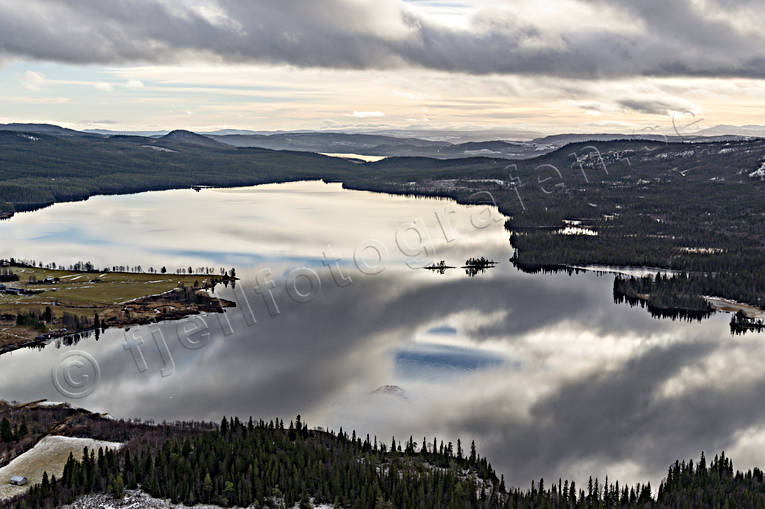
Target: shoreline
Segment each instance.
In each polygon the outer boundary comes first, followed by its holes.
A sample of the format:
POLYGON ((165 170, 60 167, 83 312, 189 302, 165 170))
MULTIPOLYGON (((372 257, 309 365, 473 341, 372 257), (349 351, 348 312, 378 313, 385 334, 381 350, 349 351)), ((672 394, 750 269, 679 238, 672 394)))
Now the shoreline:
MULTIPOLYGON (((571 273, 588 272, 600 275, 613 275, 617 277, 638 278, 660 274, 672 276, 683 274, 682 271, 657 267, 639 266, 578 265, 564 264, 530 264, 518 262, 511 258, 512 262, 518 270, 529 273, 548 272, 567 272, 571 273)), ((706 295, 700 295, 709 305, 713 312, 734 314, 739 311, 743 312, 746 317, 752 319, 765 319, 765 308, 723 297, 706 295)), ((680 307, 658 307, 650 306, 649 309, 659 313, 688 313, 693 314, 706 312, 698 309, 687 309, 680 307)), ((647 303, 650 296, 646 294, 637 296, 623 295, 623 297, 637 299, 647 303)))
POLYGON ((713 296, 702 296, 716 311, 734 314, 741 310, 748 318, 757 319, 761 319, 765 318, 765 309, 759 307, 729 299, 713 296))
MULTIPOLYGON (((6 343, 0 346, 0 355, 26 348, 45 347, 53 340, 65 338, 79 338, 94 333, 99 335, 109 329, 127 328, 169 321, 181 320, 191 316, 209 313, 224 313, 226 308, 237 307, 234 302, 215 297, 209 296, 209 301, 202 305, 198 305, 194 308, 188 308, 181 310, 174 310, 168 313, 163 313, 150 318, 138 314, 135 319, 112 322, 105 322, 105 326, 98 328, 90 327, 73 331, 45 333, 18 343, 6 343)), ((156 296, 136 299, 129 302, 136 304, 149 305, 156 296)))
MULTIPOLYGON (((210 296, 207 305, 198 306, 194 309, 187 309, 164 313, 152 318, 137 316, 135 319, 108 323, 104 326, 99 328, 91 327, 74 331, 45 333, 23 342, 15 343, 7 343, 0 346, 0 355, 26 348, 45 347, 52 341, 57 339, 86 337, 94 333, 98 335, 110 329, 127 328, 183 319, 196 315, 212 313, 224 313, 226 308, 237 307, 234 302, 210 296)), ((151 297, 144 299, 134 299, 131 303, 149 304, 151 297)))
POLYGON ((204 313, 223 313, 227 307, 235 307, 236 303, 209 294, 219 283, 234 284, 237 278, 231 275, 214 276, 207 274, 168 275, 163 288, 145 287, 146 283, 156 283, 157 274, 143 273, 53 270, 17 265, 8 267, 17 276, 17 280, 4 283, 2 292, 18 298, 3 301, 0 295, 0 355, 24 348, 42 347, 57 339, 66 338, 76 339, 95 333, 97 337, 109 328, 124 328, 181 319, 204 313), (80 288, 60 288, 64 280, 76 274, 97 277, 80 288), (23 283, 18 275, 26 275, 30 272, 46 275, 48 280, 53 279, 49 274, 60 275, 54 282, 23 283), (44 294, 40 300, 24 300, 24 296, 44 294), (89 290, 97 286, 98 290, 89 290))
MULTIPOLYGON (((305 181, 322 182, 327 184, 336 183, 346 190, 368 192, 398 196, 409 196, 428 199, 447 199, 459 205, 472 206, 487 205, 467 198, 447 189, 404 188, 397 182, 368 182, 352 178, 326 178, 315 178, 275 179, 264 182, 239 182, 226 185, 203 186, 204 188, 225 189, 241 187, 252 187, 275 184, 286 184, 305 181)), ((648 266, 637 264, 612 265, 557 263, 532 263, 518 261, 518 248, 514 248, 515 254, 511 259, 519 270, 532 273, 537 272, 564 271, 575 272, 582 271, 619 274, 634 277, 649 274, 661 273, 669 275, 679 274, 684 271, 658 266, 648 266)), ((90 197, 101 196, 115 196, 175 190, 196 189, 200 186, 182 184, 177 186, 148 187, 137 191, 97 193, 83 198, 57 201, 19 212, 33 212, 60 203, 87 201, 90 197)), ((719 297, 712 297, 718 303, 724 301, 730 306, 742 306, 749 317, 756 317, 760 313, 765 314, 765 309, 749 304, 743 304, 732 300, 719 297)), ((493 208, 508 222, 513 220, 513 216, 499 204, 494 203, 493 208)), ((0 219, 11 219, 16 213, 0 213, 0 219)), ((506 224, 507 231, 524 230, 523 226, 511 226, 506 224)), ((725 307, 712 304, 715 310, 726 311, 725 307)), ((545 228, 537 225, 534 229, 545 228)), ((548 228, 560 228, 557 226, 548 228)))

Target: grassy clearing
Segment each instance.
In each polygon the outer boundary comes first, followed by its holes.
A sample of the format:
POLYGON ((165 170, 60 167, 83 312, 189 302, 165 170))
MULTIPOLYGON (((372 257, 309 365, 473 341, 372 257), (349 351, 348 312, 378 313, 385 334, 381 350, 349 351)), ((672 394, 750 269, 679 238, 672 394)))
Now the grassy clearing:
POLYGON ((35 447, 16 458, 6 466, 0 469, 0 500, 15 496, 27 491, 31 485, 37 484, 42 481, 43 473, 47 471, 49 477, 53 475, 60 479, 69 455, 73 454, 76 459, 81 460, 84 446, 94 451, 100 448, 118 449, 122 444, 112 442, 106 442, 85 438, 77 438, 58 436, 48 436, 39 441, 35 447), (27 477, 28 485, 19 487, 10 485, 10 478, 15 475, 27 477))
POLYGON ((91 273, 13 266, 10 270, 19 277, 19 281, 4 283, 7 287, 41 292, 29 295, 17 295, 0 293, 0 347, 20 345, 32 340, 45 333, 66 334, 88 329, 94 325, 96 313, 100 316, 102 326, 122 326, 162 319, 167 315, 178 319, 179 308, 190 314, 219 307, 199 299, 196 290, 214 286, 222 278, 212 275, 190 275, 117 272, 91 273), (28 316, 30 312, 37 316, 36 322, 28 320, 17 325, 17 316, 28 316), (46 308, 50 308, 50 318, 42 318, 46 308), (53 278, 52 283, 39 283, 47 278, 53 278), (185 296, 183 302, 179 302, 178 295, 185 296))
POLYGON ((27 296, 0 295, 0 304, 18 304, 25 305, 55 301, 63 305, 77 306, 81 305, 94 306, 108 306, 139 298, 163 293, 178 287, 183 283, 186 287, 204 286, 212 276, 200 275, 155 274, 115 272, 103 273, 87 273, 37 268, 12 267, 13 272, 19 276, 20 281, 8 284, 8 286, 31 289, 44 290, 42 294, 27 296), (30 284, 29 279, 44 280, 49 277, 59 278, 59 282, 54 284, 30 284))

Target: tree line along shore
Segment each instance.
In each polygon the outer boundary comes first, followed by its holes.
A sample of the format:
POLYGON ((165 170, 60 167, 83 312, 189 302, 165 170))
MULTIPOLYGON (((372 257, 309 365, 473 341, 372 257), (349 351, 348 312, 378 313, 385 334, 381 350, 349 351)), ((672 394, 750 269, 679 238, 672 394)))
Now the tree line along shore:
POLYGON ((213 297, 210 292, 218 284, 235 284, 236 276, 235 269, 216 271, 210 268, 191 268, 177 269, 171 274, 164 267, 141 272, 139 267, 133 267, 134 271, 124 271, 125 267, 117 267, 97 269, 88 263, 76 263, 68 269, 57 268, 53 265, 12 260, 0 260, 0 352, 39 344, 53 338, 91 332, 98 335, 108 327, 124 327, 171 319, 177 319, 203 312, 222 312, 223 308, 234 306, 233 302, 213 297))

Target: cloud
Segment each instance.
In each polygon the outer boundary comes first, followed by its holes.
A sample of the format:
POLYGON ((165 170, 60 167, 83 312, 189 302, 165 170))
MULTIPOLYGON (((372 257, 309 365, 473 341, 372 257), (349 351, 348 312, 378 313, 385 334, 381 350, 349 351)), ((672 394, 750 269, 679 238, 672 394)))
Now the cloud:
POLYGON ((613 371, 605 370, 564 384, 553 393, 536 401, 526 415, 513 411, 512 406, 500 396, 477 401, 462 415, 454 415, 452 425, 458 429, 478 435, 489 429, 501 430, 491 441, 489 449, 504 451, 496 455, 500 458, 523 457, 525 462, 513 462, 511 469, 514 475, 523 479, 532 479, 536 475, 570 475, 575 464, 588 461, 602 466, 615 463, 626 457, 634 458, 647 470, 662 469, 675 458, 667 456, 680 450, 695 455, 700 444, 710 444, 718 424, 729 432, 737 425, 719 422, 706 426, 694 420, 707 412, 712 403, 694 406, 692 402, 700 403, 698 392, 688 396, 688 401, 656 400, 655 390, 663 381, 681 368, 710 354, 715 349, 711 343, 684 343, 651 350, 613 371), (681 422, 688 426, 688 434, 677 432, 675 426, 681 422))
POLYGON ((102 91, 112 91, 113 88, 111 84, 106 82, 95 82, 91 85, 96 89, 102 91))
POLYGON ((116 125, 120 123, 119 122, 114 120, 103 119, 105 120, 81 120, 78 122, 79 124, 94 125, 116 125))
POLYGON ((386 115, 382 112, 376 111, 354 111, 352 115, 351 116, 358 118, 368 118, 379 117, 383 117, 386 115))
POLYGON ((70 98, 66 97, 57 96, 53 97, 41 97, 7 97, 4 99, 19 103, 34 104, 65 104, 70 102, 70 98))
POLYGON ((106 3, 92 0, 72 4, 63 0, 29 0, 22 9, 13 0, 0 0, 0 55, 77 64, 120 64, 140 62, 174 63, 204 59, 216 62, 289 64, 294 66, 352 69, 387 69, 411 67, 478 74, 514 74, 559 76, 566 78, 596 78, 636 76, 722 76, 765 77, 764 36, 752 27, 751 19, 763 19, 765 8, 752 2, 726 1, 712 8, 690 0, 628 2, 624 0, 561 1, 567 8, 603 14, 597 18, 614 19, 615 23, 551 24, 498 9, 478 11, 465 30, 438 23, 436 17, 408 7, 402 0, 301 2, 228 0, 174 3, 145 0, 106 3))
POLYGON ((679 100, 673 101, 667 101, 647 98, 645 99, 624 99, 617 101, 618 104, 630 110, 640 113, 668 116, 674 112, 693 114, 699 109, 686 101, 679 100))
POLYGON ((43 86, 45 82, 45 78, 41 73, 29 70, 26 70, 22 76, 21 80, 22 86, 29 90, 37 91, 43 86))
MULTIPOLYGON (((85 86, 94 88, 101 91, 112 91, 114 87, 112 83, 101 81, 84 81, 72 80, 50 79, 40 72, 30 70, 26 70, 21 76, 20 81, 23 87, 32 91, 38 91, 47 85, 64 85, 85 86)), ((131 80, 125 85, 130 88, 138 88, 135 83, 131 83, 132 81, 143 84, 136 80, 131 80)))
POLYGON ((125 86, 130 89, 140 89, 144 88, 144 85, 142 81, 135 79, 131 79, 126 82, 125 86))

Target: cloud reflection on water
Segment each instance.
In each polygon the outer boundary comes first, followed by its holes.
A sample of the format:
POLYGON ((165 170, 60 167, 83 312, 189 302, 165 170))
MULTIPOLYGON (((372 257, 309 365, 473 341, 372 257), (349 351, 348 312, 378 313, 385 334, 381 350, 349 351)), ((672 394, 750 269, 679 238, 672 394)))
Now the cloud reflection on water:
MULTIPOLYGON (((350 263, 354 247, 372 235, 382 239, 393 253, 392 234, 401 223, 444 206, 444 202, 414 200, 332 190, 332 203, 327 203, 320 184, 303 183, 212 194, 216 206, 227 206, 227 197, 236 196, 235 213, 244 213, 249 199, 268 205, 257 209, 258 216, 290 217, 291 233, 251 219, 230 222, 227 233, 214 232, 190 199, 200 195, 177 192, 169 202, 190 214, 180 226, 180 237, 142 235, 146 211, 162 206, 161 193, 139 199, 136 227, 123 233, 134 242, 139 263, 167 263, 163 250, 187 249, 178 265, 217 262, 212 252, 234 257, 253 252, 265 254, 270 261, 237 268, 241 278, 236 291, 221 289, 220 296, 235 296, 240 305, 226 314, 234 334, 223 334, 229 324, 218 315, 204 316, 211 333, 208 345, 194 350, 183 347, 176 334, 183 321, 159 324, 175 362, 173 375, 162 377, 162 359, 152 342, 151 327, 107 331, 98 342, 89 337, 75 347, 91 353, 101 365, 102 381, 94 393, 76 404, 115 415, 163 419, 204 418, 218 420, 223 415, 285 417, 301 412, 311 424, 368 432, 387 442, 391 436, 476 440, 480 449, 513 484, 541 477, 604 475, 629 481, 659 479, 670 462, 725 448, 741 452, 745 461, 765 463, 765 454, 745 453, 747 444, 763 443, 765 408, 758 402, 765 386, 765 348, 760 334, 730 338, 725 315, 693 324, 653 319, 643 310, 614 305, 611 294, 612 275, 527 275, 515 271, 506 262, 476 279, 456 271, 442 275, 406 268, 404 256, 390 257, 381 275, 364 275, 350 263), (333 243, 353 283, 339 287, 326 267, 311 264, 321 278, 321 290, 309 303, 291 300, 279 276, 320 255, 327 242, 333 243), (281 312, 273 317, 256 288, 256 274, 264 265, 270 267, 277 282, 272 294, 281 312), (143 336, 147 370, 141 373, 122 344, 125 334, 143 336), (308 215, 289 209, 290 185, 298 189, 308 215), (401 386, 407 397, 373 392, 385 384, 401 386), (254 310, 255 324, 248 317, 242 294, 254 310)), ((50 368, 66 348, 53 345, 41 351, 20 351, 0 357, 0 397, 29 400, 45 397, 60 399, 50 384, 50 368)), ((499 225, 437 246, 442 255, 454 260, 476 254, 508 259, 507 235, 499 225)), ((86 230, 100 224, 106 240, 120 237, 105 217, 125 218, 134 198, 116 197, 70 205, 54 212, 59 221, 69 213, 116 200, 118 212, 81 226, 86 230)), ((78 238, 33 243, 20 242, 18 249, 38 249, 37 259, 53 253, 70 257, 78 238)), ((10 239, 22 229, 46 229, 42 214, 51 209, 0 225, 10 239)), ((156 216, 153 227, 174 224, 183 213, 156 216)), ((91 256, 114 256, 121 248, 114 244, 91 256)), ((465 220, 468 209, 453 205, 465 220)))

